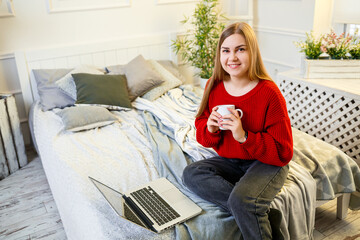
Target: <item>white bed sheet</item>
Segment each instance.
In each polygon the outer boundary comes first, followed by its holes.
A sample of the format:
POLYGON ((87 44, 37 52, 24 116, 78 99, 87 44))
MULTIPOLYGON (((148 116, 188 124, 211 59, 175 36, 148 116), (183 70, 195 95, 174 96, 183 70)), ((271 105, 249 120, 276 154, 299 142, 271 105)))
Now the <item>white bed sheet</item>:
POLYGON ((116 215, 89 180, 88 176, 95 178, 122 192, 159 177, 154 165, 151 148, 144 132, 144 125, 140 116, 134 109, 128 112, 113 112, 120 121, 108 126, 78 133, 63 132, 61 119, 52 111, 44 112, 40 109, 40 104, 35 104, 34 109, 34 132, 42 162, 56 203, 61 216, 68 239, 78 240, 83 239, 137 239, 140 235, 147 239, 172 239, 174 234, 172 230, 160 235, 150 233, 140 227, 130 224, 116 215))

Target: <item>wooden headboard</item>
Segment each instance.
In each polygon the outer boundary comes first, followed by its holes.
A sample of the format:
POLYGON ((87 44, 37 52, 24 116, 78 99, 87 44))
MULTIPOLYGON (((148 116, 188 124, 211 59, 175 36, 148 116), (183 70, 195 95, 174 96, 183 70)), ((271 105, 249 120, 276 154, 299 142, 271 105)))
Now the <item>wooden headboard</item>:
POLYGON ((158 35, 144 36, 128 37, 120 39, 108 41, 88 43, 47 48, 42 49, 19 51, 15 52, 15 56, 18 73, 23 96, 26 113, 27 114, 32 103, 39 98, 35 81, 32 73, 32 69, 48 69, 73 68, 83 64, 87 64, 94 65, 98 67, 104 67, 119 64, 125 64, 141 53, 147 59, 164 60, 166 59, 175 61, 175 56, 170 47, 172 36, 171 34, 160 34, 158 35))

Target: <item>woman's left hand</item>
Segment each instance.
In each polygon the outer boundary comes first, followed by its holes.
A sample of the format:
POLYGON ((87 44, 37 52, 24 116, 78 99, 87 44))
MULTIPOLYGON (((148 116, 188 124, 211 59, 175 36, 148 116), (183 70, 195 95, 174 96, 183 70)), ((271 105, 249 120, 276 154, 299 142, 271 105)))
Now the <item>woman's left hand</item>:
POLYGON ((228 110, 232 113, 227 115, 222 116, 222 120, 223 119, 220 124, 221 127, 227 130, 231 130, 233 136, 236 141, 241 142, 239 143, 245 142, 245 132, 242 126, 241 117, 240 119, 239 112, 233 109, 228 108, 228 110))

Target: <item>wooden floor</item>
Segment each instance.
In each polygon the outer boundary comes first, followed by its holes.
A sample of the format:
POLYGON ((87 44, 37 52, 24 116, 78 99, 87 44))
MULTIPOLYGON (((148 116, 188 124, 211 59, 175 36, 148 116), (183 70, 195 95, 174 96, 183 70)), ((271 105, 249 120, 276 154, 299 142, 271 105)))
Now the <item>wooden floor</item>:
MULTIPOLYGON (((48 184, 39 158, 34 154, 30 152, 29 157, 31 161, 28 165, 4 179, 0 181, 0 240, 28 240, 32 239, 53 240, 59 240, 66 239, 65 232, 48 184)), ((360 240, 360 211, 348 211, 348 216, 343 220, 336 219, 336 201, 334 200, 323 205, 317 209, 314 238, 316 240, 360 240)))

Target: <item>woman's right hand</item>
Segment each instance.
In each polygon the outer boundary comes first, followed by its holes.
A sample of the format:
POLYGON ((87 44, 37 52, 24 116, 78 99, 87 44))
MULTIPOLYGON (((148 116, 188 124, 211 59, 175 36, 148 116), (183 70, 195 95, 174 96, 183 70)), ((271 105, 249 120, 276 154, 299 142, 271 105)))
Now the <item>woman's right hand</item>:
POLYGON ((216 111, 218 108, 216 105, 212 110, 211 114, 210 115, 207 122, 207 127, 209 132, 214 133, 219 130, 219 122, 221 121, 221 117, 223 117, 216 111))

